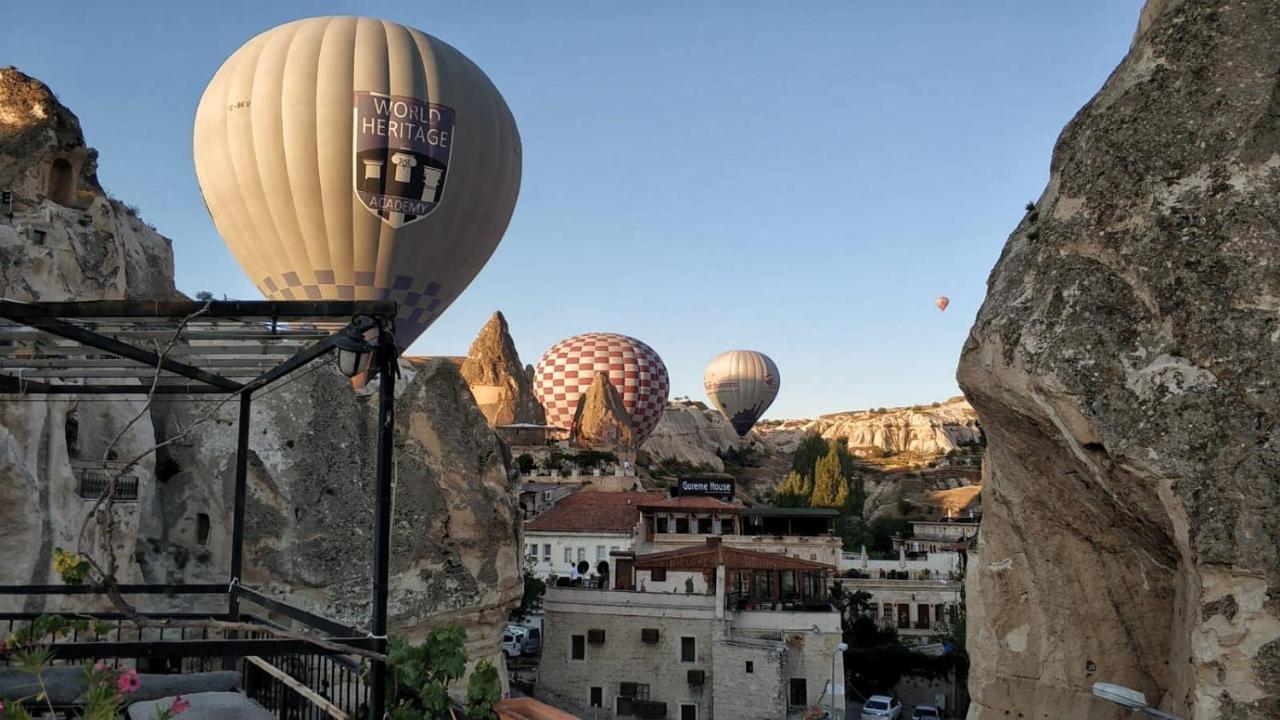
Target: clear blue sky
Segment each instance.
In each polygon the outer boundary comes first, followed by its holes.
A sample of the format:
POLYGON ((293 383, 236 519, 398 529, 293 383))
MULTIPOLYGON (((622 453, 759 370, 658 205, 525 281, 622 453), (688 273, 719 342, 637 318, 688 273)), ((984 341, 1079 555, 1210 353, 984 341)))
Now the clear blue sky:
POLYGON ((595 329, 635 335, 657 349, 671 371, 673 396, 702 397, 701 370, 718 351, 741 347, 765 351, 782 369, 782 391, 768 416, 793 417, 872 406, 924 403, 958 393, 953 370, 1003 241, 1046 182, 1052 144, 1064 123, 1094 94, 1128 48, 1142 0, 743 2, 275 2, 8 3, 0 17, 0 64, 11 63, 45 81, 80 116, 90 144, 101 150, 101 182, 174 241, 179 289, 258 297, 220 240, 201 200, 191 161, 191 124, 204 85, 227 56, 256 33, 298 17, 328 14, 370 14, 414 26, 456 46, 480 65, 503 92, 519 124, 525 151, 523 187, 514 219, 501 246, 466 293, 411 350, 421 354, 462 354, 491 311, 504 310, 526 363, 562 337, 595 329), (946 314, 931 305, 940 293, 953 299, 946 314))

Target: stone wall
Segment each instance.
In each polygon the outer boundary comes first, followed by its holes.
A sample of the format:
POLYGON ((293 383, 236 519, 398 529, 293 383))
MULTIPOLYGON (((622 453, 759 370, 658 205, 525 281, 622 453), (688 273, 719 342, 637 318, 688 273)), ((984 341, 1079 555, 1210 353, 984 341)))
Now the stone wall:
POLYGON ((712 685, 716 704, 715 709, 718 717, 746 720, 773 720, 786 717, 787 701, 786 651, 782 641, 741 638, 717 638, 714 648, 712 685))

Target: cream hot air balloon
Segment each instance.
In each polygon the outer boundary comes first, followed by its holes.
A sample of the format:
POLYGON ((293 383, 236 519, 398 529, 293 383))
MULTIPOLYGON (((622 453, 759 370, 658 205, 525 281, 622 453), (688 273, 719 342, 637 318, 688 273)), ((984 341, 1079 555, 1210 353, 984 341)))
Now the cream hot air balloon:
POLYGON ((521 146, 513 115, 487 76, 458 50, 418 30, 373 18, 319 17, 283 24, 250 40, 224 63, 207 86, 195 116, 194 153, 198 180, 214 222, 238 262, 263 294, 271 299, 393 300, 399 304, 395 340, 404 349, 458 297, 487 261, 505 232, 517 199, 521 173, 521 146))
POLYGON ((935 299, 934 303, 939 311, 945 311, 949 305, 950 301, 948 297, 944 296, 940 296, 935 299))
POLYGON ((780 386, 780 375, 776 364, 767 356, 759 352, 747 350, 735 350, 722 353, 714 358, 707 367, 704 376, 704 387, 710 400, 732 425, 739 436, 745 436, 770 405, 776 397, 780 386))

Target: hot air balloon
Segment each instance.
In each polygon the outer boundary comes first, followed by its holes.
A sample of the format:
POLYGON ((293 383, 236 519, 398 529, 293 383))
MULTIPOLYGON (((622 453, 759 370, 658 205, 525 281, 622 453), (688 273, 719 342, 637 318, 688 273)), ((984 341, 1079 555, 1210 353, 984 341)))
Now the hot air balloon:
POLYGON ((745 436, 774 400, 780 388, 780 375, 776 364, 767 356, 759 352, 747 350, 734 350, 718 354, 707 366, 704 376, 704 387, 711 402, 732 425, 739 436, 745 436))
POLYGON ((949 298, 945 296, 940 296, 935 299, 934 303, 939 311, 945 311, 948 306, 950 302, 949 298))
POLYGON ((546 423, 567 428, 571 426, 580 396, 588 390, 597 371, 607 371, 610 382, 618 392, 629 415, 638 445, 643 443, 655 427, 665 408, 669 392, 669 380, 666 367, 655 351, 643 342, 627 336, 613 333, 587 333, 562 340, 544 353, 534 372, 534 391, 546 411, 546 423))
POLYGON ((199 183, 215 225, 240 265, 267 298, 285 300, 393 300, 399 304, 395 340, 403 350, 455 300, 485 264, 505 232, 517 198, 521 174, 521 146, 515 122, 501 95, 482 71, 456 49, 418 30, 372 18, 318 17, 291 22, 258 35, 235 52, 214 75, 199 102, 194 129, 194 160, 199 183))

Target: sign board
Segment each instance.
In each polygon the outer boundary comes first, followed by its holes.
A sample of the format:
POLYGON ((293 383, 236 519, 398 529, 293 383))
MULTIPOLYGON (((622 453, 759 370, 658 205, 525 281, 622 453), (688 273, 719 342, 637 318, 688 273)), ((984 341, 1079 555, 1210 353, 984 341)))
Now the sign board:
POLYGON ((735 487, 733 478, 702 478, 693 477, 678 479, 678 495, 711 496, 727 502, 733 501, 735 487))

